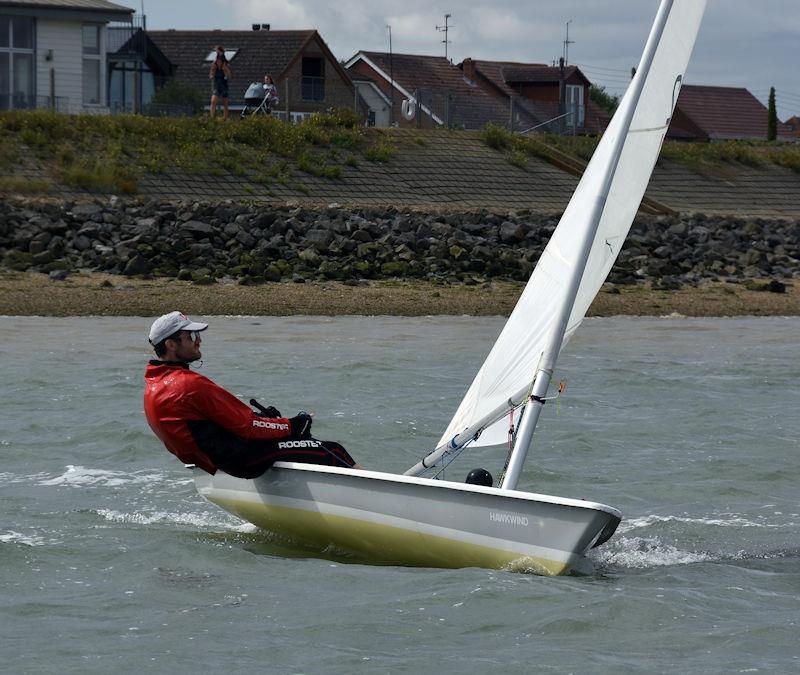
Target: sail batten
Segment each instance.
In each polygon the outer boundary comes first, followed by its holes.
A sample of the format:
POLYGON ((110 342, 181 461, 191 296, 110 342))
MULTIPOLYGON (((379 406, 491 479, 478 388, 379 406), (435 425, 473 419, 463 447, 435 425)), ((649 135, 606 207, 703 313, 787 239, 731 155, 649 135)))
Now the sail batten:
MULTIPOLYGON (((550 359, 554 363, 558 353, 581 323, 591 303, 615 262, 643 196, 672 115, 678 93, 705 7, 705 0, 669 0, 662 4, 659 14, 668 13, 661 25, 657 21, 649 38, 645 55, 653 44, 648 65, 629 88, 586 169, 578 186, 509 319, 443 435, 439 445, 485 418, 529 386, 541 354, 547 350, 556 322, 566 327, 550 359), (579 268, 583 269, 576 290, 574 272, 579 268), (565 318, 563 304, 571 301, 571 309, 565 318), (585 247, 587 237, 592 239, 587 258, 585 247)), ((497 445, 498 434, 484 432, 475 445, 497 445)))

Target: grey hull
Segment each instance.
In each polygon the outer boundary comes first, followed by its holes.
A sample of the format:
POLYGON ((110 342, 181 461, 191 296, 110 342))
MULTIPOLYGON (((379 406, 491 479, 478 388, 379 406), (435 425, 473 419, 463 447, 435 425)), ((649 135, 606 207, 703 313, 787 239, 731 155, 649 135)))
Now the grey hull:
POLYGON ((331 545, 352 552, 374 563, 439 567, 481 567, 518 569, 546 574, 564 574, 580 563, 587 550, 608 540, 622 518, 619 510, 594 502, 383 473, 333 468, 306 464, 280 463, 255 480, 238 479, 219 472, 214 477, 196 470, 195 480, 199 493, 212 502, 266 530, 281 534, 323 550, 331 545))

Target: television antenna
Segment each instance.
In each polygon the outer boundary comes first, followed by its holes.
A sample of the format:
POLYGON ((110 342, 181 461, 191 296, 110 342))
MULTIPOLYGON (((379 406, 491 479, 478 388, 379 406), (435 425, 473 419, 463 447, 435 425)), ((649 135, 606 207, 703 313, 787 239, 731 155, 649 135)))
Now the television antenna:
POLYGON ((445 21, 444 26, 435 26, 436 30, 444 33, 444 38, 442 42, 445 46, 445 58, 448 59, 448 45, 450 42, 448 39, 448 30, 454 26, 449 25, 449 19, 453 16, 447 12, 444 16, 445 21))
POLYGON ((563 43, 564 47, 564 61, 565 65, 568 65, 569 61, 568 59, 569 47, 570 44, 574 44, 574 41, 569 40, 569 24, 573 21, 569 19, 566 23, 566 37, 563 43))

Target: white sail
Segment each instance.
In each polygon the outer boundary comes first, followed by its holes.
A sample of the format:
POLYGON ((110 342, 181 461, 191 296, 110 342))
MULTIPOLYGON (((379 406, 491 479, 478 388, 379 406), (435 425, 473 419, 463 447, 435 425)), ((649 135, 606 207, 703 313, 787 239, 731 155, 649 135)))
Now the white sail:
MULTIPOLYGON (((604 199, 602 188, 616 141, 624 132, 625 112, 635 105, 635 110, 610 187, 597 231, 562 342, 562 348, 580 324, 618 256, 645 191, 667 130, 706 5, 705 0, 673 0, 650 69, 635 76, 645 78, 638 102, 632 99, 633 83, 629 88, 595 152, 558 225, 508 321, 440 440, 440 446, 520 393, 532 380, 566 290, 567 281, 575 269, 580 246, 589 226, 589 213, 597 202, 604 199)), ((484 431, 474 445, 496 445, 508 441, 508 422, 502 420, 484 431)))

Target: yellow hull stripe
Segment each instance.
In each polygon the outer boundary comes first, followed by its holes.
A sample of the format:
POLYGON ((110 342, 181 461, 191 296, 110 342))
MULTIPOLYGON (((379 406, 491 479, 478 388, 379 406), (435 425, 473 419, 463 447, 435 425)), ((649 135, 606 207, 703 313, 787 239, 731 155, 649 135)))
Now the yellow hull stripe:
POLYGON ((521 555, 517 552, 470 543, 360 519, 308 510, 215 497, 211 501, 265 530, 301 540, 322 551, 331 544, 358 553, 374 563, 412 566, 453 568, 472 567, 503 569, 547 575, 560 575, 570 570, 566 562, 521 555))

